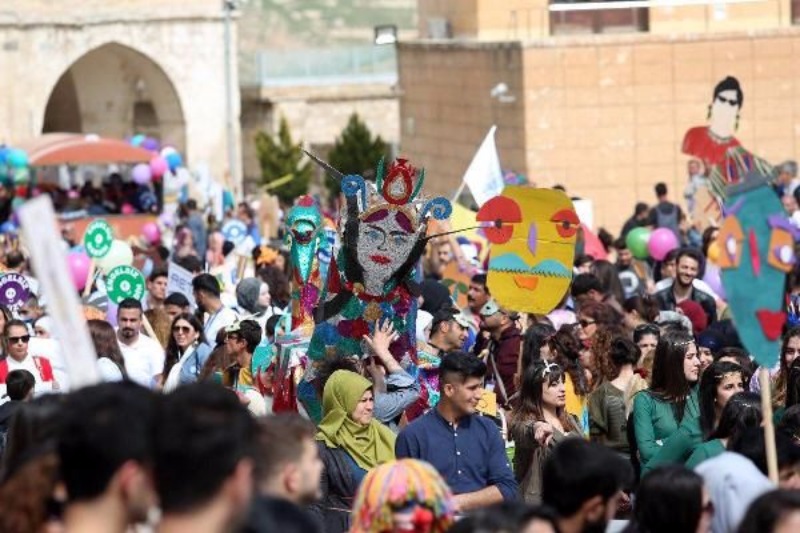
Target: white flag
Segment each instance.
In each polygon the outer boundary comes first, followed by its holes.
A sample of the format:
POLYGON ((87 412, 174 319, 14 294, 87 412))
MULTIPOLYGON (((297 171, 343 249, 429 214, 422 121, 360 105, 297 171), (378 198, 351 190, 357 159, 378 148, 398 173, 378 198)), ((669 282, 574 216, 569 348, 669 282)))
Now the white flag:
POLYGON ((504 183, 494 137, 497 126, 492 126, 473 158, 464 175, 463 180, 469 188, 478 206, 482 206, 485 202, 501 193, 504 187, 504 183))

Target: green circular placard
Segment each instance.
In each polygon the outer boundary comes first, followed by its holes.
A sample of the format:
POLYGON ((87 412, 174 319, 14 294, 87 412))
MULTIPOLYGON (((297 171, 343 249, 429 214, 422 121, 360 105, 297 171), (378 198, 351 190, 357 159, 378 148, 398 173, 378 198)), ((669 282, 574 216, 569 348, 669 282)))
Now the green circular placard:
POLYGON ((111 226, 104 220, 98 219, 90 223, 87 227, 84 236, 84 246, 88 256, 91 258, 101 258, 108 254, 111 249, 113 238, 113 234, 111 226))
POLYGON ((108 298, 115 304, 119 304, 123 299, 130 298, 140 300, 144 297, 145 291, 145 280, 143 275, 136 268, 129 266, 120 266, 111 270, 106 277, 106 289, 108 298))

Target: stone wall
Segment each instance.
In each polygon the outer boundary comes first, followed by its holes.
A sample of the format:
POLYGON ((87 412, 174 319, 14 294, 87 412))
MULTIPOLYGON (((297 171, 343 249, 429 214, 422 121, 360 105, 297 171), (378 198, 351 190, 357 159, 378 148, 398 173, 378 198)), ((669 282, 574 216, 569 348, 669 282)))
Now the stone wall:
POLYGON ((522 172, 539 185, 565 184, 570 193, 594 199, 596 223, 617 232, 637 200, 654 201, 652 186, 660 180, 670 184, 673 199, 681 198, 687 157, 679 153, 683 135, 691 126, 704 125, 714 85, 726 75, 736 76, 744 87, 744 101, 737 137, 746 148, 776 164, 800 153, 800 42, 800 29, 790 28, 743 33, 727 33, 671 37, 644 34, 574 38, 553 38, 525 45, 518 43, 404 43, 400 47, 402 150, 418 164, 428 167, 437 193, 455 189, 474 152, 492 122, 498 123, 498 147, 503 167, 522 172), (501 82, 507 83, 515 101, 503 104, 489 96, 490 88, 501 82))
MULTIPOLYGON (((178 0, 123 0, 112 2, 97 0, 25 0, 23 8, 0 11, 0 111, 0 141, 11 142, 41 133, 48 98, 60 77, 78 60, 101 46, 114 43, 142 56, 159 72, 175 92, 185 127, 185 156, 190 165, 206 162, 215 176, 222 177, 227 169, 223 29, 219 0, 182 1, 178 0)), ((123 104, 125 96, 104 94, 105 101, 94 101, 92 113, 96 115, 94 133, 119 135, 119 128, 106 128, 98 114, 123 104)), ((234 116, 239 117, 239 100, 235 94, 234 116)), ((89 66, 84 75, 101 75, 89 66)), ((233 29, 234 55, 236 38, 235 23, 233 29)), ((233 68, 234 88, 239 85, 233 68)), ((238 142, 238 117, 235 122, 238 142)), ((173 110, 164 111, 170 116, 173 110)))

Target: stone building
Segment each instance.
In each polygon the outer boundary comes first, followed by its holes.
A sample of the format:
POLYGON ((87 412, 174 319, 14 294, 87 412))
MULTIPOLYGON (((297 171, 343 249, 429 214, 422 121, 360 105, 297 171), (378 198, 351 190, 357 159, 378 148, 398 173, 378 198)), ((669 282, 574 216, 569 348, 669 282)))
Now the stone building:
MULTIPOLYGON (((222 12, 219 0, 120 0, 113 2, 97 0, 17 0, 0 6, 0 125, 0 142, 10 143, 52 131, 86 132, 120 138, 138 132, 155 136, 177 147, 192 164, 206 163, 213 175, 221 177, 228 171, 225 111, 225 79, 222 12)), ((234 117, 239 115, 238 91, 234 91, 234 117)), ((239 128, 237 120, 234 127, 237 153, 239 128)), ((233 88, 238 87, 237 72, 233 68, 233 88)), ((234 23, 232 40, 234 59, 236 38, 234 23)))
POLYGON ((669 6, 629 8, 624 1, 604 3, 617 9, 594 10, 586 3, 550 4, 545 0, 418 0, 419 39, 398 44, 402 152, 427 169, 432 192, 446 193, 455 190, 473 154, 492 123, 498 124, 497 141, 502 167, 522 173, 539 186, 565 185, 571 194, 594 199, 595 223, 617 232, 637 200, 654 201, 653 185, 660 180, 670 184, 672 200, 681 200, 687 157, 679 152, 685 130, 704 124, 714 85, 728 74, 738 77, 745 93, 737 137, 747 148, 775 164, 797 155, 800 144, 800 31, 793 23, 800 12, 790 0, 716 2, 705 5, 678 1, 669 6), (508 90, 489 96, 502 83, 508 90))

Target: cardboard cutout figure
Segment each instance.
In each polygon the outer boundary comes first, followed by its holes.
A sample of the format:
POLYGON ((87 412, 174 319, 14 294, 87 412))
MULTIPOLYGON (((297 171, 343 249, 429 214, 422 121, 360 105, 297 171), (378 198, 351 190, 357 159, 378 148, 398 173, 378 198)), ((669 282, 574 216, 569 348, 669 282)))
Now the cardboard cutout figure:
POLYGON ((746 181, 728 188, 724 210, 725 216, 716 241, 718 249, 717 263, 721 270, 722 282, 728 298, 728 302, 741 340, 760 365, 770 368, 777 362, 780 346, 780 336, 786 317, 782 308, 785 277, 795 263, 794 242, 798 229, 789 222, 779 199, 768 184, 765 176, 750 172, 746 181))
POLYGON ((545 314, 551 311, 562 299, 570 284, 576 239, 580 223, 571 201, 563 192, 552 189, 540 189, 518 186, 505 187, 503 194, 493 198, 484 204, 477 214, 476 221, 490 224, 483 229, 491 244, 487 283, 490 293, 504 307, 521 312, 545 314))
POLYGON ((686 132, 682 145, 682 153, 702 159, 708 170, 712 192, 720 198, 725 198, 725 186, 743 181, 749 172, 754 171, 766 175, 770 175, 771 167, 767 162, 755 156, 742 147, 734 135, 737 129, 744 97, 739 81, 729 75, 715 86, 711 103, 708 108, 708 126, 693 127, 686 132))

